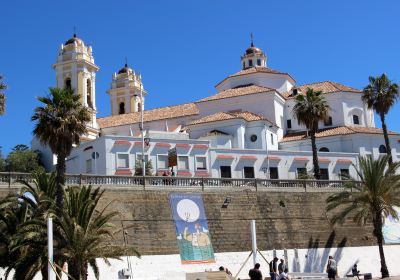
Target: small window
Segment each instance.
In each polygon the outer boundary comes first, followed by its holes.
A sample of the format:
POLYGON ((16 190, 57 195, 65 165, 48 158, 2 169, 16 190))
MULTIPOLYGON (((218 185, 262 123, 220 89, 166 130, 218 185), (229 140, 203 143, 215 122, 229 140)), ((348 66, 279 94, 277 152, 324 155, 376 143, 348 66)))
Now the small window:
POLYGON ((196 157, 196 170, 206 170, 207 168, 206 161, 206 157, 196 157))
POLYGON ((379 148, 379 153, 387 153, 387 150, 385 145, 380 145, 379 148))
POLYGON ((271 167, 269 168, 270 174, 270 179, 279 179, 278 168, 276 167, 271 167))
POLYGON ((329 174, 328 169, 324 168, 321 168, 320 171, 320 179, 325 180, 329 180, 329 174))
POLYGON ((287 129, 291 129, 292 127, 291 119, 287 120, 287 129))
POLYGON ((168 169, 168 155, 158 155, 158 159, 157 166, 158 169, 168 169))
POLYGON ((88 174, 92 173, 92 161, 93 160, 89 159, 87 160, 86 161, 86 173, 88 174))
POLYGON ((245 62, 243 62, 243 69, 247 68, 245 66, 245 62))
POLYGON ((261 59, 257 59, 257 66, 261 66, 261 59))
POLYGON ((250 141, 252 142, 256 142, 257 140, 257 135, 254 134, 250 136, 250 141))
POLYGON ((324 125, 327 126, 332 126, 332 117, 330 116, 324 121, 324 125))
POLYGON ((181 170, 189 170, 189 163, 188 156, 178 156, 178 169, 181 170))
POLYGON ((299 179, 303 179, 307 177, 307 172, 306 168, 297 168, 297 176, 299 179))
POLYGON ((72 88, 71 81, 70 77, 69 79, 68 77, 65 81, 65 88, 70 89, 72 88))
POLYGON ((359 125, 360 124, 359 117, 358 115, 353 115, 353 124, 355 125, 359 125))
POLYGON ((125 114, 125 103, 123 102, 122 101, 119 105, 119 114, 125 114))
POLYGON ((251 67, 253 66, 253 61, 251 60, 250 59, 248 63, 250 68, 251 67))
POLYGON ((141 112, 142 110, 142 106, 140 102, 138 104, 138 112, 141 112))
POLYGON ((254 167, 244 167, 244 178, 255 178, 254 167))
POLYGON ((129 168, 129 154, 117 154, 117 168, 129 168))
POLYGON ((321 152, 329 152, 329 149, 326 147, 322 147, 318 150, 321 152))
POLYGON ((343 180, 350 179, 349 169, 340 169, 340 179, 343 180))
POLYGON ((274 136, 275 135, 271 134, 271 144, 274 145, 274 136))
POLYGON ((220 166, 220 170, 221 178, 229 178, 233 177, 231 175, 231 166, 220 166))

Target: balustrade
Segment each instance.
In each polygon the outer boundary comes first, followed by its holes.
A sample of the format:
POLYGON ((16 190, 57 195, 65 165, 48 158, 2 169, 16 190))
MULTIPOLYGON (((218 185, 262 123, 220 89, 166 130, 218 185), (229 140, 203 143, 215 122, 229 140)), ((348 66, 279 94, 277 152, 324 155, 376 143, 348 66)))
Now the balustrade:
MULTIPOLYGON (((77 174, 66 174, 66 185, 123 186, 152 187, 162 187, 166 188, 170 187, 177 188, 181 187, 198 189, 211 188, 228 188, 237 189, 248 188, 258 190, 264 190, 276 188, 294 188, 307 190, 308 188, 313 189, 323 188, 334 189, 339 189, 343 188, 347 181, 336 180, 303 180, 281 179, 247 179, 225 178, 191 177, 177 177, 155 176, 127 176, 105 175, 77 174)), ((22 179, 32 183, 33 178, 31 174, 27 173, 0 172, 0 186, 19 186, 22 179)))

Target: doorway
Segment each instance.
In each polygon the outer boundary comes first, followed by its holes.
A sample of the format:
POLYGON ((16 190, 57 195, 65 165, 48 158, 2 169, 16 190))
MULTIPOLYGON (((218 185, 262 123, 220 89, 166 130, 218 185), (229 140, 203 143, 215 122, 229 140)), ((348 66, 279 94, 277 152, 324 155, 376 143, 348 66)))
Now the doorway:
POLYGON ((220 166, 220 170, 221 178, 229 178, 233 177, 231 175, 231 166, 220 166))

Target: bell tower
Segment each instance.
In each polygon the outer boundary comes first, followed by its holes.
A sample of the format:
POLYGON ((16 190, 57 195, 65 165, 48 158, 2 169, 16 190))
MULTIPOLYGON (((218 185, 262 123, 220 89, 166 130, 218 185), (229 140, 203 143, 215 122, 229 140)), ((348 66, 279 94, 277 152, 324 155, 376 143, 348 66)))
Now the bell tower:
POLYGON ((144 101, 147 94, 143 87, 141 75, 136 74, 128 65, 126 62, 125 66, 118 71, 118 73, 114 73, 112 77, 111 87, 107 92, 110 97, 111 111, 112 115, 116 115, 123 114, 132 113, 141 111, 144 107, 144 101))
POLYGON ((96 104, 95 85, 96 73, 100 68, 95 64, 91 46, 86 46, 83 41, 74 34, 73 37, 60 46, 57 58, 57 62, 52 65, 56 72, 57 87, 61 88, 68 87, 72 88, 76 94, 80 95, 82 105, 88 108, 91 113, 91 121, 87 124, 88 134, 81 137, 83 141, 96 139, 99 132, 96 120, 96 104))
POLYGON ((253 40, 253 36, 251 33, 251 44, 249 48, 247 48, 243 56, 241 56, 242 69, 245 69, 253 67, 267 67, 267 58, 266 56, 260 48, 255 47, 253 40))

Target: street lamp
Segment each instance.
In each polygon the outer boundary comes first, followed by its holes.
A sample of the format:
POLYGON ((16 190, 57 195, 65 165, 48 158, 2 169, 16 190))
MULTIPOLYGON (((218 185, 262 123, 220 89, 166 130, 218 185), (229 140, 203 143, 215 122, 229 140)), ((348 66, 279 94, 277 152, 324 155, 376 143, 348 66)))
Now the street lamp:
POLYGON ((140 93, 139 95, 135 94, 133 95, 137 97, 138 95, 140 98, 140 109, 138 106, 138 110, 140 110, 141 114, 141 120, 139 126, 141 132, 142 144, 142 175, 144 178, 145 174, 145 168, 146 166, 144 154, 145 148, 144 129, 143 122, 144 124, 144 110, 143 95, 143 91, 141 85, 140 88, 140 93))

